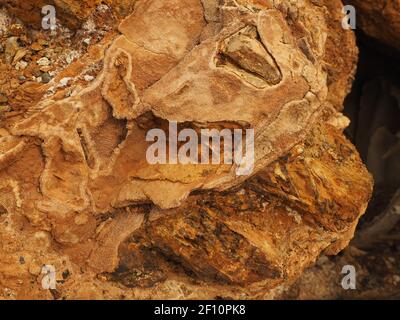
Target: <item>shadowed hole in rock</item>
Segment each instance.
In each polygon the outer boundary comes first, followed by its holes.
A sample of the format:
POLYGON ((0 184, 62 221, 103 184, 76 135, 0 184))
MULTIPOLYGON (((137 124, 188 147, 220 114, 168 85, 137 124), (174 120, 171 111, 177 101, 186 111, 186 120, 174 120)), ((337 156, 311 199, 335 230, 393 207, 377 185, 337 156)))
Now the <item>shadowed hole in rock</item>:
MULTIPOLYGON (((245 123, 233 122, 222 122, 203 123, 193 122, 183 122, 177 123, 177 131, 178 135, 182 130, 189 129, 194 130, 196 133, 198 138, 198 147, 199 157, 200 159, 202 141, 201 139, 203 130, 207 130, 211 134, 212 130, 218 134, 227 129, 231 131, 232 142, 234 138, 233 134, 235 129, 239 129, 243 130, 244 139, 245 141, 245 130, 249 128, 249 125, 245 123)), ((147 112, 134 120, 137 126, 146 133, 153 129, 160 129, 165 133, 167 145, 165 149, 169 150, 170 136, 170 122, 155 115, 151 112, 147 112)), ((221 143, 220 154, 222 160, 225 150, 225 141, 223 136, 221 134, 221 143)), ((185 141, 177 141, 177 146, 178 150, 184 145, 189 142, 189 138, 185 141)), ((210 146, 209 153, 209 159, 212 157, 213 153, 211 136, 208 141, 210 146)))

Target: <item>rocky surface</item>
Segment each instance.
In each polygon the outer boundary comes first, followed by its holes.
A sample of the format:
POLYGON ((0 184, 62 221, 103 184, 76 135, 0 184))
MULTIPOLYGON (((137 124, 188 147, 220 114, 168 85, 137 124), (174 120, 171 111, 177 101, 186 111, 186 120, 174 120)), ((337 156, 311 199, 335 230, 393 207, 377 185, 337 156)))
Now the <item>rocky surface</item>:
POLYGON ((99 4, 104 3, 110 6, 116 15, 123 16, 129 13, 133 8, 135 0, 108 0, 104 1, 98 0, 87 0, 83 1, 79 0, 29 0, 25 1, 13 0, 1 0, 0 5, 3 5, 11 14, 15 15, 26 24, 36 29, 40 29, 43 16, 42 9, 44 6, 51 5, 55 7, 57 19, 63 24, 72 29, 78 29, 96 9, 99 4))
MULTIPOLYGON (((213 0, 147 1, 136 1, 133 12, 119 24, 118 33, 112 19, 110 29, 84 50, 80 48, 77 60, 57 69, 52 78, 35 84, 33 100, 19 85, 3 96, 10 108, 3 113, 0 132, 0 239, 4 246, 0 250, 0 294, 8 298, 271 298, 286 284, 297 278, 321 253, 336 254, 347 246, 370 198, 372 182, 355 149, 342 133, 349 121, 339 113, 354 74, 357 51, 351 31, 339 30, 341 2, 279 1, 228 0, 219 5, 213 0), (167 121, 177 121, 182 128, 203 129, 255 129, 255 167, 252 176, 238 176, 236 165, 149 165, 145 156, 149 143, 145 141, 146 132, 153 128, 168 128, 167 121), (44 291, 40 286, 42 265, 52 265, 57 269, 58 290, 44 291), (348 50, 332 51, 342 41, 348 44, 348 50)), ((102 19, 89 1, 76 12, 64 14, 67 25, 71 15, 78 21, 90 14, 102 19)), ((47 64, 46 59, 33 57, 36 65, 47 64)), ((19 6, 14 3, 11 13, 20 15, 19 6)), ((113 10, 129 10, 114 2, 113 10)))
POLYGON ((289 299, 400 299, 400 260, 399 215, 396 211, 396 199, 400 199, 398 189, 400 185, 400 157, 399 138, 400 122, 399 85, 398 77, 400 64, 398 58, 387 56, 379 46, 371 46, 369 39, 362 39, 360 46, 360 56, 357 74, 351 93, 346 99, 344 112, 353 121, 346 130, 346 134, 355 144, 374 179, 374 192, 367 211, 361 219, 356 231, 356 237, 351 242, 349 247, 336 256, 321 256, 315 265, 305 271, 296 283, 289 287, 280 298, 289 299), (343 278, 342 268, 349 265, 354 266, 356 273, 356 290, 344 290, 340 283, 343 278))
POLYGON ((299 276, 304 268, 316 260, 322 251, 328 254, 335 254, 345 247, 353 235, 356 224, 370 195, 371 181, 366 171, 360 165, 360 161, 356 152, 341 135, 339 131, 329 126, 317 127, 303 143, 295 148, 282 160, 276 162, 240 187, 221 193, 215 192, 192 195, 180 208, 167 211, 161 211, 150 206, 128 207, 92 218, 84 214, 76 214, 72 222, 66 222, 61 226, 77 233, 86 231, 88 235, 75 245, 62 246, 60 241, 70 240, 63 234, 58 242, 53 239, 57 231, 45 232, 32 227, 22 216, 12 217, 5 211, 2 218, 4 226, 1 235, 4 244, 1 255, 8 258, 2 263, 3 283, 18 297, 53 297, 41 290, 39 272, 43 264, 53 264, 59 272, 59 283, 57 297, 70 298, 226 298, 271 298, 279 293, 279 286, 299 276), (15 229, 29 229, 24 232, 16 232, 15 229), (20 256, 25 264, 19 264, 20 256))
POLYGON ((399 274, 400 266, 398 257, 400 250, 400 246, 393 245, 395 238, 391 242, 380 244, 370 250, 363 251, 354 246, 350 246, 339 255, 333 257, 321 256, 313 267, 306 270, 302 275, 290 288, 283 290, 278 299, 316 300, 326 299, 343 300, 372 300, 376 299, 389 300, 398 300, 400 297, 400 278, 399 274), (346 275, 342 273, 342 268, 349 265, 354 266, 357 273, 356 280, 356 288, 353 290, 344 290, 341 284, 341 280, 346 275))
POLYGON ((397 0, 346 0, 346 2, 355 6, 357 10, 358 27, 362 29, 367 35, 379 40, 387 45, 400 50, 400 2, 397 0))

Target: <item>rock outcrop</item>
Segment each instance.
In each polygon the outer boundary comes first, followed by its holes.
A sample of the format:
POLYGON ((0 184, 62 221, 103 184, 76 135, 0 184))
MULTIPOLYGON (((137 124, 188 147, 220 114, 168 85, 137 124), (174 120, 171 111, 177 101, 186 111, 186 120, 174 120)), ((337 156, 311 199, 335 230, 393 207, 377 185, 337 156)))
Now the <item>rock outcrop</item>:
POLYGON ((347 0, 344 1, 355 6, 357 10, 358 25, 367 35, 379 40, 387 45, 400 50, 400 2, 397 0, 347 0))
MULTIPOLYGON (((111 33, 78 61, 71 65, 43 89, 53 86, 53 95, 46 94, 20 116, 7 118, 0 123, 0 239, 4 244, 0 254, 1 286, 17 297, 85 298, 268 298, 282 284, 293 280, 323 252, 334 255, 346 247, 369 200, 372 182, 355 149, 341 132, 348 122, 339 112, 354 72, 357 52, 352 32, 341 30, 333 21, 340 23, 341 1, 331 1, 327 4, 313 1, 197 0, 176 0, 164 1, 138 0, 132 13, 119 24, 119 33, 111 33), (152 129, 163 129, 170 136, 170 122, 176 122, 179 129, 254 130, 254 168, 245 175, 239 174, 247 162, 226 164, 150 164, 146 155, 149 145, 145 135, 152 129), (58 289, 45 293, 36 282, 42 265, 54 265, 60 277, 58 289), (88 65, 97 66, 94 82, 81 81, 88 65), (74 89, 72 94, 59 94, 65 87, 65 73, 74 89), (331 51, 340 40, 350 47, 343 51, 331 51)), ((226 150, 217 150, 222 159, 226 150)))

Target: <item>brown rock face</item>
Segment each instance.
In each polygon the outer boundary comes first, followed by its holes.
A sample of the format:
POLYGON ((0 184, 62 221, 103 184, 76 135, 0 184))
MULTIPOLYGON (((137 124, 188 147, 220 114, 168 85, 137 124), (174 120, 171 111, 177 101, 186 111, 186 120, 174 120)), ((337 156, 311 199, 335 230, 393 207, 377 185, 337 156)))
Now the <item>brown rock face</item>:
POLYGON ((75 27, 82 21, 89 16, 92 11, 101 1, 97 0, 86 1, 72 0, 53 0, 49 1, 45 0, 30 0, 26 1, 10 0, 2 0, 4 6, 8 9, 10 13, 17 15, 24 22, 33 26, 37 29, 41 28, 41 20, 43 17, 41 10, 43 6, 50 5, 55 6, 58 18, 60 19, 70 27, 75 27))
POLYGON ((65 25, 73 29, 77 29, 90 15, 96 8, 96 6, 102 3, 106 3, 114 8, 114 12, 122 16, 128 14, 134 6, 135 0, 108 0, 104 1, 98 0, 29 0, 25 1, 13 0, 1 0, 0 5, 4 5, 8 9, 11 14, 14 14, 24 22, 30 25, 36 29, 40 29, 43 16, 41 10, 45 5, 53 5, 56 9, 56 16, 65 25))
POLYGON ((358 157, 351 146, 342 152, 338 149, 347 143, 336 130, 328 126, 316 128, 303 145, 298 146, 290 152, 286 158, 273 164, 238 188, 222 193, 209 193, 191 196, 186 204, 170 213, 151 211, 145 222, 119 248, 119 266, 110 278, 130 287, 152 287, 156 283, 178 276, 179 281, 185 282, 192 278, 197 279, 201 291, 212 292, 205 283, 210 282, 230 288, 224 294, 233 295, 235 290, 245 293, 258 287, 270 289, 299 273, 309 262, 309 258, 315 259, 322 250, 333 255, 347 245, 353 231, 353 226, 360 213, 359 204, 368 201, 370 178, 357 165, 358 157), (360 175, 346 182, 346 187, 340 186, 344 181, 335 180, 335 176, 348 176, 354 168, 360 175), (349 190, 358 195, 354 198, 349 190), (311 189, 303 189, 306 184, 311 189), (169 259, 177 263, 172 265, 169 259), (345 203, 347 207, 339 207, 345 203))
POLYGON ((358 22, 359 27, 368 35, 379 40, 388 45, 400 50, 400 2, 397 0, 347 0, 346 2, 355 6, 357 10, 358 22))
MULTIPOLYGON (((329 7, 309 1, 200 0, 138 0, 131 14, 119 24, 119 34, 111 34, 78 62, 63 71, 75 85, 74 93, 67 96, 56 93, 64 81, 59 77, 54 80, 55 94, 43 98, 22 116, 3 120, 0 135, 0 241, 6 245, 0 250, 0 271, 4 276, 0 283, 18 297, 48 297, 39 285, 27 287, 26 283, 38 278, 41 265, 53 265, 60 274, 66 275, 55 296, 69 298, 184 298, 272 298, 274 288, 294 279, 323 252, 334 254, 346 247, 367 204, 371 191, 371 180, 356 151, 341 132, 346 122, 338 111, 348 90, 356 59, 353 34, 343 31, 329 21, 340 21, 341 1, 329 1, 329 7), (243 131, 254 129, 254 165, 250 174, 241 175, 242 166, 249 162, 216 164, 151 164, 146 156, 150 145, 145 136, 153 129, 165 129, 167 146, 171 146, 171 122, 177 122, 178 129, 243 131), (93 64, 102 66, 96 79, 89 83, 79 82, 86 67, 93 64), (339 57, 328 52, 339 40, 352 46, 339 57), (28 262, 14 269, 8 267, 20 255, 28 262), (15 277, 23 280, 13 283, 15 277)), ((223 158, 225 150, 213 151, 223 158)))

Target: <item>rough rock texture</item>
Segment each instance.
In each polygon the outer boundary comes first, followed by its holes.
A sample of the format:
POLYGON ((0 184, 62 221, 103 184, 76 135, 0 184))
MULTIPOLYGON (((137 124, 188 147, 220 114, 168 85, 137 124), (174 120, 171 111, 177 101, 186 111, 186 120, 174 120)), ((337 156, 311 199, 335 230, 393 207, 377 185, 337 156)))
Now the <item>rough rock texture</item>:
POLYGON ((326 41, 325 55, 324 59, 326 71, 328 76, 327 80, 328 88, 328 101, 340 112, 343 108, 343 103, 346 96, 350 91, 355 76, 358 54, 358 50, 353 32, 343 30, 342 25, 343 14, 341 10, 342 4, 337 1, 324 0, 322 2, 328 11, 329 17, 326 21, 328 28, 328 35, 326 41))
POLYGON ((73 29, 77 29, 90 15, 100 3, 105 3, 111 6, 117 14, 123 16, 129 13, 134 6, 135 0, 107 0, 103 1, 99 0, 30 0, 23 1, 17 0, 0 0, 0 6, 2 5, 9 10, 10 13, 19 17, 24 23, 28 24, 36 29, 40 29, 43 16, 41 10, 45 5, 53 5, 56 9, 56 16, 62 23, 73 29))
POLYGON ((283 292, 279 299, 324 300, 374 300, 378 299, 385 300, 398 300, 400 297, 400 282, 398 257, 400 248, 389 242, 376 247, 373 250, 363 251, 351 245, 342 252, 342 254, 334 257, 321 256, 313 267, 306 270, 298 280, 289 288, 283 292), (344 290, 340 283, 343 276, 342 269, 344 265, 354 265, 357 271, 357 285, 356 290, 344 290))
MULTIPOLYGON (((18 297, 52 297, 42 292, 36 279, 42 264, 53 264, 59 272, 60 282, 58 297, 77 298, 271 298, 277 293, 273 289, 300 275, 303 269, 316 260, 320 253, 335 254, 347 245, 353 234, 358 218, 364 210, 371 190, 370 179, 366 171, 362 168, 356 151, 342 136, 338 130, 328 125, 324 127, 318 126, 303 143, 295 148, 283 159, 274 163, 240 187, 223 193, 215 192, 193 195, 178 209, 163 211, 149 207, 128 207, 95 217, 77 213, 72 221, 64 222, 63 228, 74 228, 73 232, 89 230, 91 225, 98 228, 89 237, 80 239, 80 243, 73 246, 60 246, 59 241, 54 242, 52 233, 39 231, 20 216, 12 217, 5 212, 2 219, 4 224, 11 227, 1 229, 1 238, 3 245, 1 256, 8 258, 2 262, 2 282, 18 297), (17 265, 22 255, 27 264, 17 265), (12 231, 16 229, 29 229, 23 233, 12 231), (63 274, 69 275, 63 280, 63 274)), ((24 165, 22 159, 16 165, 15 170, 24 165)), ((38 152, 37 147, 32 147, 32 152, 38 152)))
POLYGON ((235 176, 239 168, 231 165, 184 165, 185 170, 177 165, 149 165, 145 156, 148 146, 144 137, 149 129, 164 126, 166 121, 177 121, 183 128, 186 124, 194 128, 254 128, 256 133, 255 144, 255 173, 286 152, 302 139, 321 114, 329 107, 327 76, 325 69, 325 42, 329 27, 314 20, 323 17, 326 10, 301 3, 285 7, 285 2, 277 6, 287 13, 287 18, 293 25, 293 31, 280 12, 265 1, 263 12, 256 8, 245 8, 229 2, 218 11, 212 12, 212 2, 204 3, 205 10, 215 15, 203 14, 203 5, 196 0, 174 2, 173 17, 164 16, 163 12, 168 10, 170 3, 146 1, 137 4, 134 13, 122 22, 119 28, 122 34, 111 43, 104 57, 104 69, 93 84, 71 97, 60 101, 44 100, 36 108, 41 110, 12 126, 11 131, 14 136, 34 136, 44 140, 43 148, 48 160, 42 179, 42 192, 48 195, 47 205, 54 208, 60 201, 67 210, 84 210, 91 202, 98 213, 131 203, 149 201, 163 208, 175 207, 194 190, 214 188, 225 189, 242 181, 235 176), (50 161, 66 151, 71 156, 64 162, 71 170, 55 177, 52 173, 59 170, 61 160, 50 161), (127 170, 126 162, 132 163, 127 170), (56 118, 66 120, 54 122, 56 118))
POLYGON ((341 131, 348 123, 337 111, 348 90, 356 59, 353 34, 339 30, 330 21, 339 21, 340 1, 329 1, 329 10, 321 2, 233 0, 219 1, 180 0, 160 1, 137 1, 133 13, 119 24, 119 35, 111 34, 39 91, 45 92, 53 84, 57 88, 53 96, 43 96, 37 104, 27 107, 23 115, 6 118, 0 124, 0 239, 3 244, 0 254, 0 285, 7 297, 63 298, 265 298, 273 296, 279 285, 293 280, 323 252, 334 254, 346 247, 367 204, 371 193, 371 179, 354 148, 344 137, 341 131), (255 129, 255 167, 252 176, 238 177, 236 165, 150 165, 146 160, 146 132, 153 128, 168 128, 167 121, 177 121, 182 128, 222 128, 255 129), (42 264, 55 265, 60 280, 57 291, 45 292, 39 287, 42 264), (80 82, 83 70, 89 65, 97 65, 100 70, 91 84, 80 82), (62 78, 67 74, 75 85, 72 95, 59 94, 62 78), (341 39, 352 46, 339 57, 327 52, 341 39))
POLYGON ((346 0, 346 2, 355 6, 357 10, 358 26, 368 35, 379 40, 388 45, 400 50, 400 0, 346 0))

